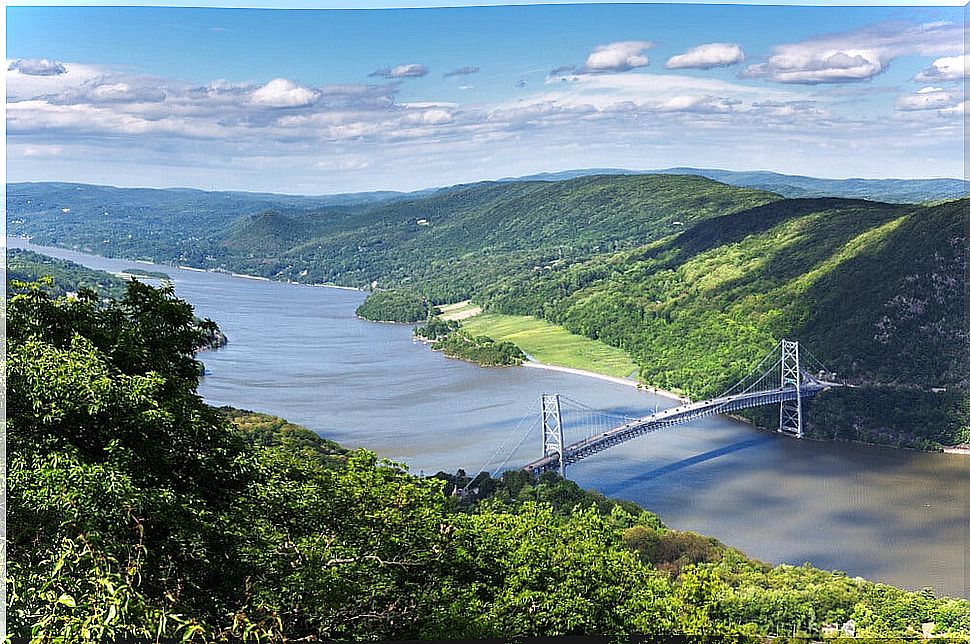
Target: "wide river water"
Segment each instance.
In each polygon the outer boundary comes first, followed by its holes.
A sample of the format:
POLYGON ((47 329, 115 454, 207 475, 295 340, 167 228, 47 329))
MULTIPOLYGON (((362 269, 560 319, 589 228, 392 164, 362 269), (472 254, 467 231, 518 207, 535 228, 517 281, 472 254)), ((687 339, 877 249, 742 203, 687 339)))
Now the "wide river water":
MULTIPOLYGON (((507 446, 489 469, 496 468, 532 425, 540 393, 560 392, 596 408, 638 416, 674 402, 625 386, 578 375, 523 368, 483 368, 445 357, 412 340, 410 327, 360 321, 353 313, 365 294, 355 291, 280 283, 162 266, 172 277, 178 295, 192 303, 198 315, 216 320, 230 339, 227 348, 201 354, 208 372, 200 391, 208 402, 271 413, 303 425, 348 447, 361 446, 408 465, 413 474, 461 469, 477 473, 504 442, 507 446)), ((632 500, 659 514, 669 526, 711 535, 753 557, 775 563, 812 564, 914 589, 928 586, 943 594, 968 597, 970 490, 970 457, 848 444, 789 439, 721 417, 647 435, 569 467, 568 476, 580 484, 614 497, 632 500)), ((10 247, 24 247, 99 269, 117 271, 140 264, 29 244, 19 239, 7 239, 10 247)), ((535 430, 508 459, 506 470, 538 457, 540 438, 535 430)))

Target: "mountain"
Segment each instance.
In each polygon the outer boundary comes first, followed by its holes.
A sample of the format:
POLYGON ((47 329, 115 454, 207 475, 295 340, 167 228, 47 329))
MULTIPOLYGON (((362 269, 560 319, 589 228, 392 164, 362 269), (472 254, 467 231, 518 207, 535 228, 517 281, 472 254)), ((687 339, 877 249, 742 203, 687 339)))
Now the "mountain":
POLYGON ((949 178, 929 179, 827 179, 762 171, 751 171, 743 172, 715 169, 701 169, 689 167, 676 167, 662 170, 632 170, 613 168, 581 169, 550 173, 541 173, 515 178, 505 178, 500 181, 560 181, 588 175, 659 174, 698 175, 727 184, 769 191, 791 198, 804 197, 833 197, 856 198, 895 203, 921 203, 959 198, 970 194, 970 181, 949 178))
POLYGON ((198 209, 182 200, 157 207, 158 193, 74 189, 39 195, 17 184, 8 196, 9 233, 31 236, 37 243, 74 246, 90 252, 208 268, 221 268, 282 279, 361 286, 376 281, 382 284, 420 282, 428 289, 433 283, 435 300, 460 299, 512 269, 530 271, 536 266, 644 244, 701 220, 780 199, 767 192, 729 186, 696 176, 635 176, 593 176, 558 182, 482 183, 456 186, 430 194, 370 203, 309 208, 292 202, 271 208, 221 195, 197 199, 198 209))
POLYGON ((751 172, 739 172, 712 169, 672 168, 657 172, 675 174, 695 174, 729 184, 767 190, 789 197, 820 197, 831 196, 864 199, 895 203, 920 203, 960 198, 970 194, 970 181, 949 178, 927 179, 826 179, 761 171, 751 172))
POLYGON ((598 256, 531 276, 514 275, 489 287, 481 299, 488 309, 511 313, 539 315, 566 328, 626 350, 641 366, 641 379, 660 387, 682 389, 695 398, 718 393, 744 374, 760 355, 782 338, 796 338, 831 371, 855 386, 821 396, 813 408, 813 434, 924 447, 970 441, 970 341, 964 316, 966 243, 964 221, 970 198, 929 207, 826 198, 784 200, 700 222, 680 234, 637 249, 598 256))
POLYGON ((300 211, 370 205, 403 197, 402 193, 386 192, 329 195, 310 197, 263 193, 215 192, 181 188, 164 189, 126 188, 70 183, 8 183, 6 197, 8 234, 34 236, 48 244, 78 247, 100 254, 140 259, 164 258, 179 263, 193 263, 202 260, 212 249, 210 241, 235 223, 237 219, 272 209, 284 211, 300 211))

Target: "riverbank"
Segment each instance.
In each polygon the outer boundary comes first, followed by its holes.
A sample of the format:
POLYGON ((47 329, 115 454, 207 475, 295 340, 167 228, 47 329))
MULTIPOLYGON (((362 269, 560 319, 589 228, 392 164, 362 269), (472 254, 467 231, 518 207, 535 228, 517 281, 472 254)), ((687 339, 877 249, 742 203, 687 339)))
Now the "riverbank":
POLYGON ((639 365, 623 350, 590 338, 572 333, 563 327, 532 316, 520 315, 510 315, 488 312, 461 319, 461 328, 470 335, 491 337, 497 341, 507 341, 515 344, 532 359, 542 364, 555 365, 608 376, 623 380, 639 373, 639 365))
POLYGON ((688 399, 675 393, 661 389, 644 385, 634 380, 616 377, 581 369, 556 365, 552 365, 532 360, 523 362, 521 366, 531 368, 548 370, 594 378, 605 381, 642 390, 653 394, 671 399, 683 403, 688 402, 688 399))

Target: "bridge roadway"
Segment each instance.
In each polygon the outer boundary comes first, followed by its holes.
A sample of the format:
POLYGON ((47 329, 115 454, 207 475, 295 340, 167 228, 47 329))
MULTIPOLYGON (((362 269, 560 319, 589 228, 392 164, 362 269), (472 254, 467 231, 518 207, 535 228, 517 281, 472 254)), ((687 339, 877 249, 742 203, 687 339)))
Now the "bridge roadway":
MULTIPOLYGON (((701 401, 667 409, 626 423, 569 445, 565 449, 565 465, 569 465, 606 449, 663 428, 692 421, 703 417, 796 399, 797 388, 790 385, 785 387, 737 394, 701 401)), ((527 464, 523 469, 536 474, 559 467, 559 454, 555 453, 527 464)), ((836 384, 807 377, 801 386, 801 399, 810 399, 823 390, 836 384)))

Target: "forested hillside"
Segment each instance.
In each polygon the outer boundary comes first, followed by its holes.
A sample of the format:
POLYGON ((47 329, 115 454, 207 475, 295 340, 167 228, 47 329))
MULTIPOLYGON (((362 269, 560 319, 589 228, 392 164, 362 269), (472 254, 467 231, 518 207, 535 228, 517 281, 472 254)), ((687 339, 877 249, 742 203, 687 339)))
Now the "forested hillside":
MULTIPOLYGON (((669 175, 597 175, 558 181, 519 181, 456 186, 428 194, 309 208, 305 205, 214 216, 200 212, 193 224, 190 207, 176 221, 189 226, 181 236, 149 225, 105 237, 127 220, 51 209, 23 211, 26 194, 13 195, 10 232, 34 234, 36 241, 80 246, 90 252, 152 257, 160 260, 302 282, 405 288, 411 301, 440 305, 470 298, 488 310, 537 316, 626 351, 640 366, 641 381, 701 397, 725 388, 781 337, 795 338, 842 379, 865 388, 829 392, 811 405, 810 434, 929 448, 970 440, 970 349, 964 312, 967 199, 926 206, 834 198, 785 199, 773 193, 725 185, 702 177, 669 175)), ((376 298, 360 310, 382 320, 382 307, 376 298)), ((44 204, 68 197, 59 192, 44 204)))
POLYGON ((816 429, 829 435, 918 445, 921 437, 943 444, 970 439, 968 336, 964 317, 965 199, 927 208, 835 199, 782 201, 700 223, 680 235, 631 251, 606 255, 553 270, 542 276, 497 282, 482 299, 494 310, 540 315, 571 330, 625 349, 640 363, 642 380, 702 398, 728 387, 782 337, 796 338, 831 370, 854 385, 879 385, 880 406, 859 400, 860 391, 831 392, 819 398, 816 429), (823 411, 842 398, 855 403, 835 410, 823 411), (896 399, 886 408, 886 397, 896 399))
POLYGON ((737 171, 718 169, 683 167, 677 167, 660 170, 636 171, 614 168, 594 168, 535 174, 522 177, 503 179, 503 181, 529 181, 533 180, 556 181, 591 175, 658 174, 696 175, 709 178, 726 184, 769 191, 790 198, 813 197, 829 197, 856 198, 895 203, 919 203, 961 198, 970 194, 970 183, 962 179, 941 178, 935 179, 828 179, 763 171, 737 171))
POLYGON ((498 481, 447 475, 419 479, 368 452, 346 450, 282 419, 206 406, 196 392, 201 372, 193 354, 199 338, 190 307, 171 292, 132 281, 122 301, 53 297, 41 286, 25 289, 8 300, 7 634, 36 641, 100 642, 130 638, 193 641, 467 638, 572 635, 692 634, 819 635, 823 626, 852 619, 860 636, 910 636, 932 621, 935 633, 970 638, 970 602, 902 590, 804 566, 768 566, 701 535, 670 530, 654 515, 631 504, 613 502, 549 475, 535 482, 515 472, 498 481), (462 499, 444 493, 457 485, 474 489, 462 499))
MULTIPOLYGON (((6 249, 6 297, 11 297, 16 294, 32 291, 37 283, 43 281, 50 295, 76 297, 89 301, 92 297, 105 303, 123 299, 128 293, 129 280, 101 270, 91 269, 68 260, 59 259, 23 249, 6 249)), ((195 349, 200 350, 220 348, 228 343, 228 337, 210 320, 193 317, 193 329, 201 335, 195 349)), ((147 276, 134 276, 138 279, 161 277, 164 273, 132 269, 145 272, 147 276)), ((146 284, 139 284, 136 288, 144 292, 152 292, 146 284)))
POLYGON ((8 284, 13 281, 34 282, 43 276, 52 279, 53 294, 64 295, 70 292, 76 293, 82 288, 90 288, 102 296, 119 297, 125 293, 125 281, 104 271, 89 269, 70 261, 58 259, 23 249, 6 249, 6 277, 8 284))
POLYGON ((779 198, 769 193, 727 186, 699 177, 653 176, 599 177, 559 182, 486 183, 452 187, 427 196, 388 200, 377 204, 336 205, 320 209, 282 207, 241 210, 230 204, 216 214, 187 206, 179 212, 118 204, 122 212, 112 216, 93 208, 94 198, 86 199, 83 212, 73 206, 67 214, 49 204, 71 203, 61 192, 45 200, 43 211, 34 202, 38 197, 17 193, 8 198, 11 234, 28 234, 38 243, 73 246, 95 253, 141 258, 205 268, 220 268, 274 278, 313 283, 327 282, 355 286, 416 283, 438 301, 464 299, 509 271, 532 271, 534 267, 634 246, 668 235, 696 221, 766 203, 779 198))

